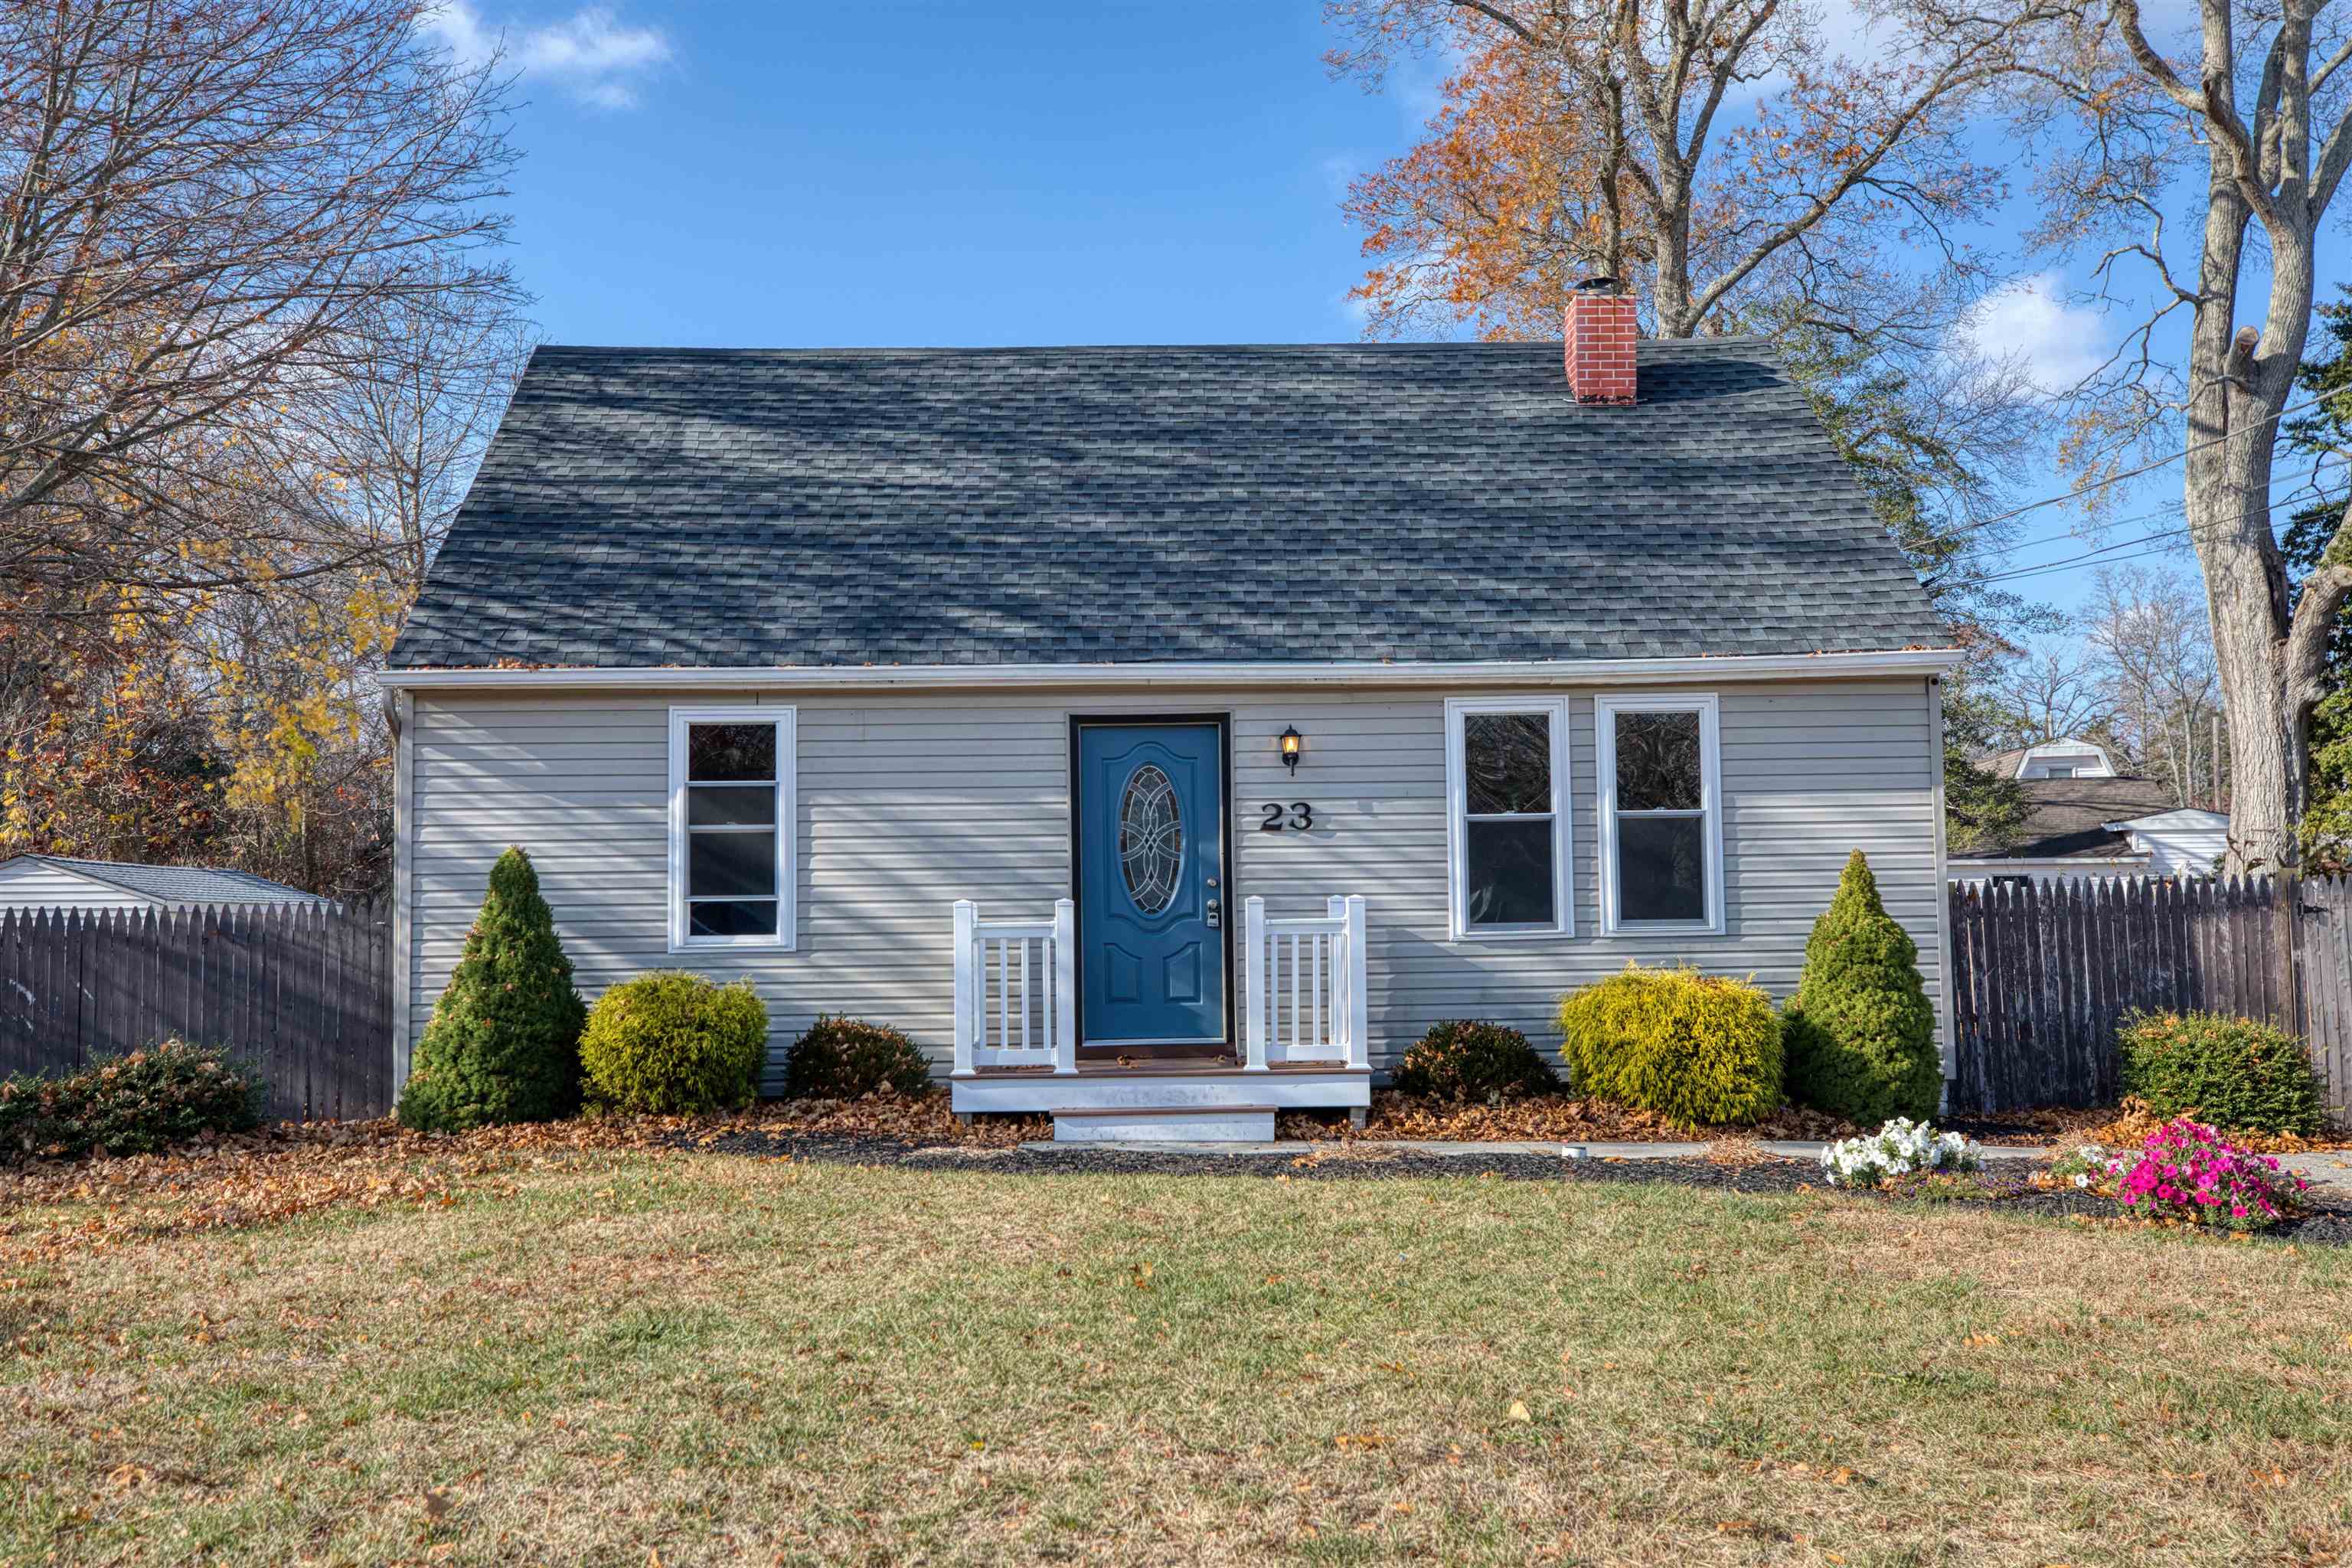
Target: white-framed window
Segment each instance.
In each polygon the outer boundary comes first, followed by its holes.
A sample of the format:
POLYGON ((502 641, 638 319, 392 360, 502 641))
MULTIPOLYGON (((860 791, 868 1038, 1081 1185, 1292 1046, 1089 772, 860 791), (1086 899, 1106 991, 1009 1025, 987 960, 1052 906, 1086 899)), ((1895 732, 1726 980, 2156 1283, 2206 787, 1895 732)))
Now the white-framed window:
POLYGON ((672 707, 669 717, 669 947, 674 951, 726 948, 791 949, 794 943, 794 710, 789 707, 672 707))
POLYGON ((1595 699, 1597 784, 1600 827, 1600 887, 1602 929, 1612 933, 1720 932, 1725 929, 1717 699, 1712 695, 1605 694, 1595 699))
POLYGON ((1455 940, 1573 935, 1567 704, 1565 698, 1448 699, 1446 705, 1450 927, 1455 940))

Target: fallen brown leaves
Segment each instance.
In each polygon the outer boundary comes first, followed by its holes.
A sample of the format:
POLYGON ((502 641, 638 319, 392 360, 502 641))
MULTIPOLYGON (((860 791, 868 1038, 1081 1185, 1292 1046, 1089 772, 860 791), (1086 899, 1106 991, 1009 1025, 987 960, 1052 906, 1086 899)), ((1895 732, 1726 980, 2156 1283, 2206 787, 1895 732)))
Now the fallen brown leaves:
POLYGON ((1386 1090, 1375 1090, 1366 1126, 1361 1131, 1307 1113, 1289 1113, 1278 1118, 1278 1135, 1310 1140, 1434 1140, 1469 1142, 1522 1141, 1578 1142, 1808 1139, 1828 1139, 1852 1135, 1855 1130, 1840 1118, 1791 1108, 1748 1127, 1689 1127, 1652 1112, 1598 1100, 1551 1094, 1487 1105, 1414 1098, 1386 1090))
POLYGON ((591 1152, 670 1152, 715 1146, 734 1136, 815 1134, 992 1147, 1052 1135, 1046 1118, 990 1119, 967 1126, 956 1122, 944 1093, 911 1098, 882 1093, 861 1100, 769 1102, 742 1112, 699 1117, 601 1116, 440 1135, 405 1131, 389 1119, 358 1122, 285 1123, 163 1154, 0 1166, 0 1266, 53 1261, 71 1253, 174 1232, 219 1230, 273 1223, 324 1209, 452 1205, 467 1188, 591 1152))
POLYGON ((766 1102, 743 1114, 697 1125, 695 1141, 707 1147, 737 1131, 865 1137, 928 1144, 940 1143, 978 1147, 1005 1147, 1052 1137, 1052 1120, 1045 1115, 975 1117, 969 1125, 957 1122, 946 1092, 908 1097, 885 1090, 855 1100, 811 1100, 766 1102))
MULTIPOLYGON (((2082 1131, 2082 1140, 2111 1148, 2135 1148, 2165 1125, 2167 1119, 2155 1115, 2144 1100, 2127 1097, 2113 1118, 2082 1131)), ((2352 1139, 2339 1133, 2309 1140, 2294 1134, 2274 1134, 2251 1131, 2224 1130, 2230 1142, 2252 1152, 2267 1154, 2283 1154, 2352 1149, 2352 1139)))

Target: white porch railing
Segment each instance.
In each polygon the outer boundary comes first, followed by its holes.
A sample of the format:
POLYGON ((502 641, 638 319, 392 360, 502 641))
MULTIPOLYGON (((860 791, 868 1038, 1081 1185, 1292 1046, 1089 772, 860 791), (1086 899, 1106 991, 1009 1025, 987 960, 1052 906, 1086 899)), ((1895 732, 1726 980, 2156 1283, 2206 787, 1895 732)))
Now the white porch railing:
POLYGON ((1332 896, 1323 918, 1269 920, 1262 898, 1251 897, 1244 901, 1244 964, 1245 1070, 1265 1070, 1276 1063, 1321 1062, 1362 1068, 1369 1066, 1366 952, 1367 905, 1362 896, 1332 896))
POLYGON ((1056 1073, 1076 1073, 1076 943, 1074 902, 1056 900, 1053 919, 1044 921, 982 921, 973 900, 954 902, 954 988, 953 1075, 966 1078, 981 1068, 1050 1065, 1056 1073))

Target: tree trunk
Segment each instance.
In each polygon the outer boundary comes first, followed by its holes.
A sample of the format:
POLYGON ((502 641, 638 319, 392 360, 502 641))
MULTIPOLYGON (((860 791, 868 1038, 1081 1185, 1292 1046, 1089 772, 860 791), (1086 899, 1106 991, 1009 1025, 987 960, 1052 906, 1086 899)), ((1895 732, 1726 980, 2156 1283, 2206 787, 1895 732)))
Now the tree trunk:
POLYGON ((2212 145, 2199 282, 2190 341, 2184 517, 2202 566, 2215 656, 2230 723, 2236 773, 2230 828, 2230 871, 2292 868, 2303 801, 2305 713, 2288 689, 2284 657, 2289 621, 2285 568, 2273 532, 2270 490, 2279 420, 2301 358, 2311 313, 2313 279, 2308 237, 2270 229, 2272 261, 2264 333, 2234 329, 2240 279, 2252 209, 2236 179, 2227 148, 2212 145))

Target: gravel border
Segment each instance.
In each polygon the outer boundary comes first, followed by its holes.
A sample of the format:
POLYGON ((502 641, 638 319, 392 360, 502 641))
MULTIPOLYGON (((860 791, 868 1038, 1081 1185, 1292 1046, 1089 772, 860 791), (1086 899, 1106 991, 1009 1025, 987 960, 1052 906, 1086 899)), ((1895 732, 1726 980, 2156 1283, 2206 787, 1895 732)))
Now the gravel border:
MULTIPOLYGON (((832 1163, 890 1165, 917 1170, 983 1170, 1013 1175, 1176 1174, 1316 1181, 1493 1177, 1507 1180, 1668 1184, 1734 1193, 1790 1194, 1803 1190, 1930 1211, 1946 1207, 1990 1208, 2046 1217, 2115 1218, 2119 1211, 2111 1200, 2085 1192, 2032 1187, 2022 1175, 1979 1172, 1987 1197, 1925 1196, 1901 1192, 1840 1191, 1827 1187, 1814 1161, 1771 1157, 1733 1162, 1685 1157, 1574 1159, 1522 1151, 1423 1155, 1388 1146, 1376 1151, 1350 1151, 1346 1144, 1301 1142, 1297 1156, 1157 1150, 1114 1145, 981 1147, 935 1144, 878 1137, 746 1131, 688 1145, 698 1151, 832 1163)), ((2352 1247, 2352 1209, 2329 1205, 2257 1239, 2352 1247)))

